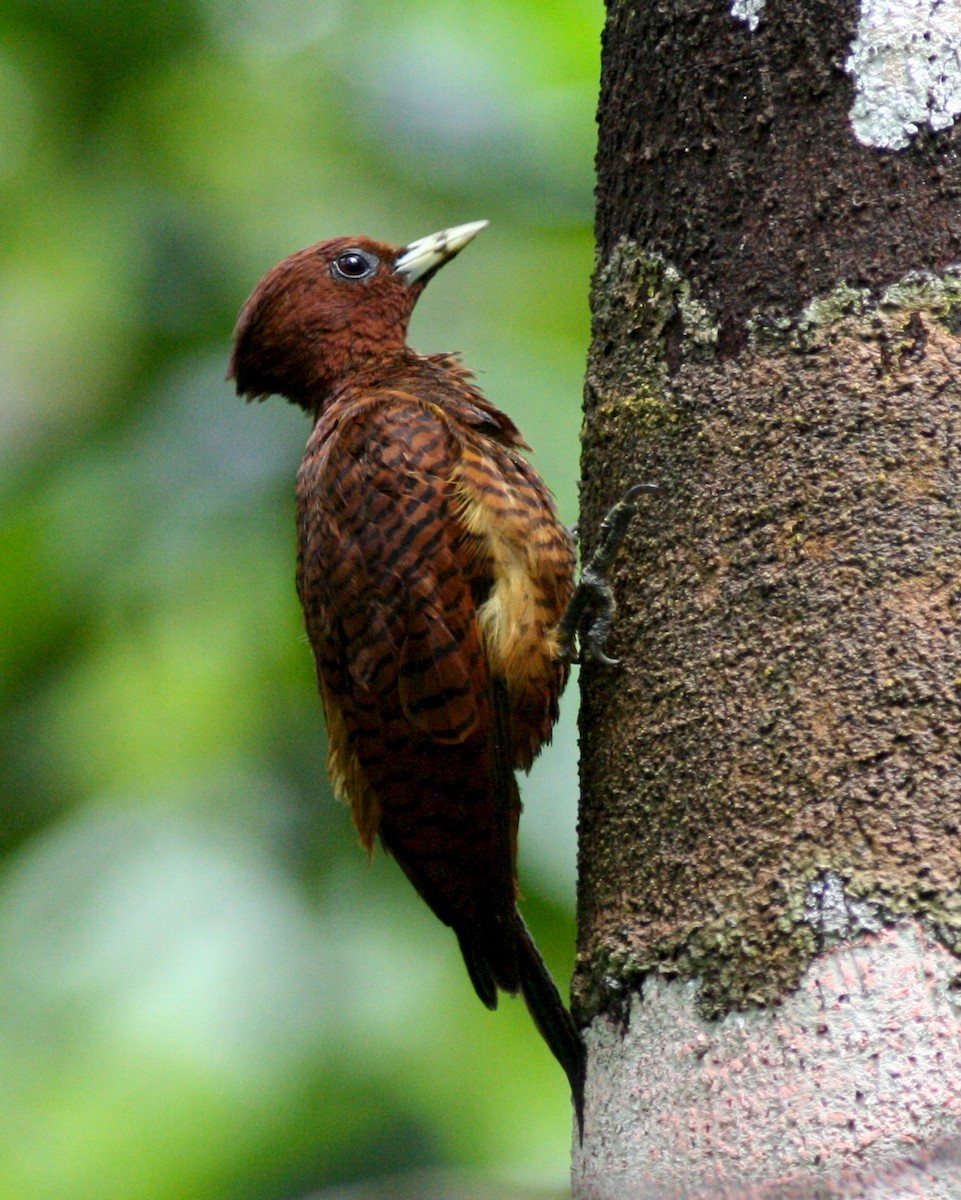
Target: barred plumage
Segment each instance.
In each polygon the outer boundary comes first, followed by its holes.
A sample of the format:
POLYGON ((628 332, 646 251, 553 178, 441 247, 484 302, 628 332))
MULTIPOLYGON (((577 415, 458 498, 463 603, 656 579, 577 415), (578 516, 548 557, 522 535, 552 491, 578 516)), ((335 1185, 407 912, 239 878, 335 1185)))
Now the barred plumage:
POLYGON ((238 325, 231 371, 240 392, 256 397, 276 390, 306 408, 316 418, 297 485, 299 544, 297 581, 328 724, 330 774, 338 794, 348 802, 367 850, 379 837, 439 918, 454 929, 478 996, 493 1008, 498 990, 522 991, 538 1026, 567 1072, 580 1119, 584 1047, 517 911, 516 856, 520 799, 513 771, 527 768, 550 735, 568 670, 554 632, 573 590, 574 549, 546 487, 521 452, 526 446, 512 421, 487 401, 455 357, 417 355, 405 345, 407 320, 425 281, 481 227, 453 229, 402 250, 360 238, 324 243, 292 257, 269 274, 249 300, 238 325))

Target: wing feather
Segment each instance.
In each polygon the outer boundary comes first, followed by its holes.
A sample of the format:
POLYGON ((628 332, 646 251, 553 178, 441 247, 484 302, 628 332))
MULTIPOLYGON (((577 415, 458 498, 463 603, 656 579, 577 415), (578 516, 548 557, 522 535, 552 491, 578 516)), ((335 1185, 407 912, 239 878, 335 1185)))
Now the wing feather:
POLYGON ((398 385, 343 397, 318 418, 298 481, 300 544, 298 584, 328 717, 331 775, 351 806, 362 839, 369 848, 377 834, 437 915, 455 929, 477 992, 487 1005, 496 1001, 496 986, 515 993, 529 976, 516 913, 516 848, 520 801, 514 770, 528 765, 550 732, 567 671, 554 652, 551 633, 571 589, 572 549, 546 488, 519 453, 520 436, 512 424, 443 363, 423 361, 423 377, 408 391, 398 385))
MULTIPOLYGON (((457 929, 491 928, 489 957, 497 963, 499 942, 512 959, 510 927, 515 900, 514 846, 519 804, 516 786, 503 787, 493 764, 492 682, 477 614, 479 599, 490 593, 492 564, 483 551, 482 538, 464 527, 456 478, 462 447, 450 423, 435 407, 411 398, 379 394, 322 417, 311 439, 298 482, 300 539, 298 585, 328 713, 332 771, 351 803, 358 828, 368 846, 377 832, 439 917, 457 929)), ((511 979, 510 967, 494 967, 497 977, 511 979)))

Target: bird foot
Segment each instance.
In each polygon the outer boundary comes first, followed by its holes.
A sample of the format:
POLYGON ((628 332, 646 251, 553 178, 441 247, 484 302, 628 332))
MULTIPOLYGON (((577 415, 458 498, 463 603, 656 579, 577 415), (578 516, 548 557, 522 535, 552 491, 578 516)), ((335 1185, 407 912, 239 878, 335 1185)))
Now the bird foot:
POLYGON ((593 663, 608 667, 618 666, 620 661, 605 654, 604 645, 613 620, 615 604, 607 573, 624 539, 631 520, 637 509, 637 502, 642 492, 657 491, 657 484, 640 484, 632 486, 604 517, 599 530, 598 546, 588 563, 582 568, 580 580, 557 627, 561 648, 560 655, 563 660, 574 663, 593 663))

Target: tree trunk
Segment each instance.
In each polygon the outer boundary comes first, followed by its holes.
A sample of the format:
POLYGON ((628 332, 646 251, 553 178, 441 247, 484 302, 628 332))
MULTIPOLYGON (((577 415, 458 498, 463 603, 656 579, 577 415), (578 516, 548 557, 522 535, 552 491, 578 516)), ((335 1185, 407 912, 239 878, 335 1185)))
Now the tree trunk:
POLYGON ((620 560, 613 650, 621 669, 583 668, 580 942, 574 1001, 590 1047, 586 1132, 575 1152, 575 1197, 961 1195, 961 836, 961 380, 961 160, 954 114, 961 111, 961 7, 929 0, 735 0, 732 11, 716 0, 610 0, 603 61, 593 345, 587 386, 582 534, 589 552, 600 515, 631 482, 660 483, 636 520, 620 560))

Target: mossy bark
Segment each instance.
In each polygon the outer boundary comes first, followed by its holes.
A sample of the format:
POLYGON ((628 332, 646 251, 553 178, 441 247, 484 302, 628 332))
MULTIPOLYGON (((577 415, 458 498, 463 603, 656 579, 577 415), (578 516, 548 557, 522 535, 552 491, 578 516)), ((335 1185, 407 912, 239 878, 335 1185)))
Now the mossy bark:
MULTIPOLYGON (((869 897, 893 913, 922 914, 954 945, 961 934, 961 633, 958 626, 961 597, 961 347, 952 331, 961 309, 953 278, 888 291, 879 302, 839 297, 847 316, 825 301, 820 314, 774 335, 755 336, 735 360, 686 362, 675 373, 639 365, 626 374, 618 352, 623 288, 602 273, 597 301, 598 349, 591 369, 584 470, 586 506, 600 512, 617 483, 655 479, 662 488, 641 514, 620 570, 615 652, 624 662, 616 673, 586 669, 582 728, 583 776, 581 916, 585 939, 577 990, 583 1016, 607 1007, 609 980, 619 987, 653 969, 701 978, 704 1011, 775 1001, 794 984, 816 947, 804 910, 810 882, 827 870, 843 876, 849 894, 869 897)), ((652 262, 620 246, 617 269, 651 284, 652 262)), ((664 281, 655 284, 654 309, 664 306, 664 281)))
POLYGON ((756 34, 711 0, 659 0, 643 6, 611 0, 606 34, 600 124, 597 269, 593 288, 594 332, 585 403, 582 531, 588 551, 600 516, 630 483, 657 482, 619 559, 614 653, 620 669, 583 668, 580 957, 573 991, 581 1022, 623 1014, 647 977, 695 980, 700 1015, 707 1018, 784 1001, 826 942, 810 910, 829 882, 880 925, 915 919, 953 955, 961 950, 961 276, 950 264, 961 257, 961 169, 955 129, 919 136, 897 155, 858 144, 848 119, 853 87, 842 68, 859 17, 854 4, 769 0, 756 34))

